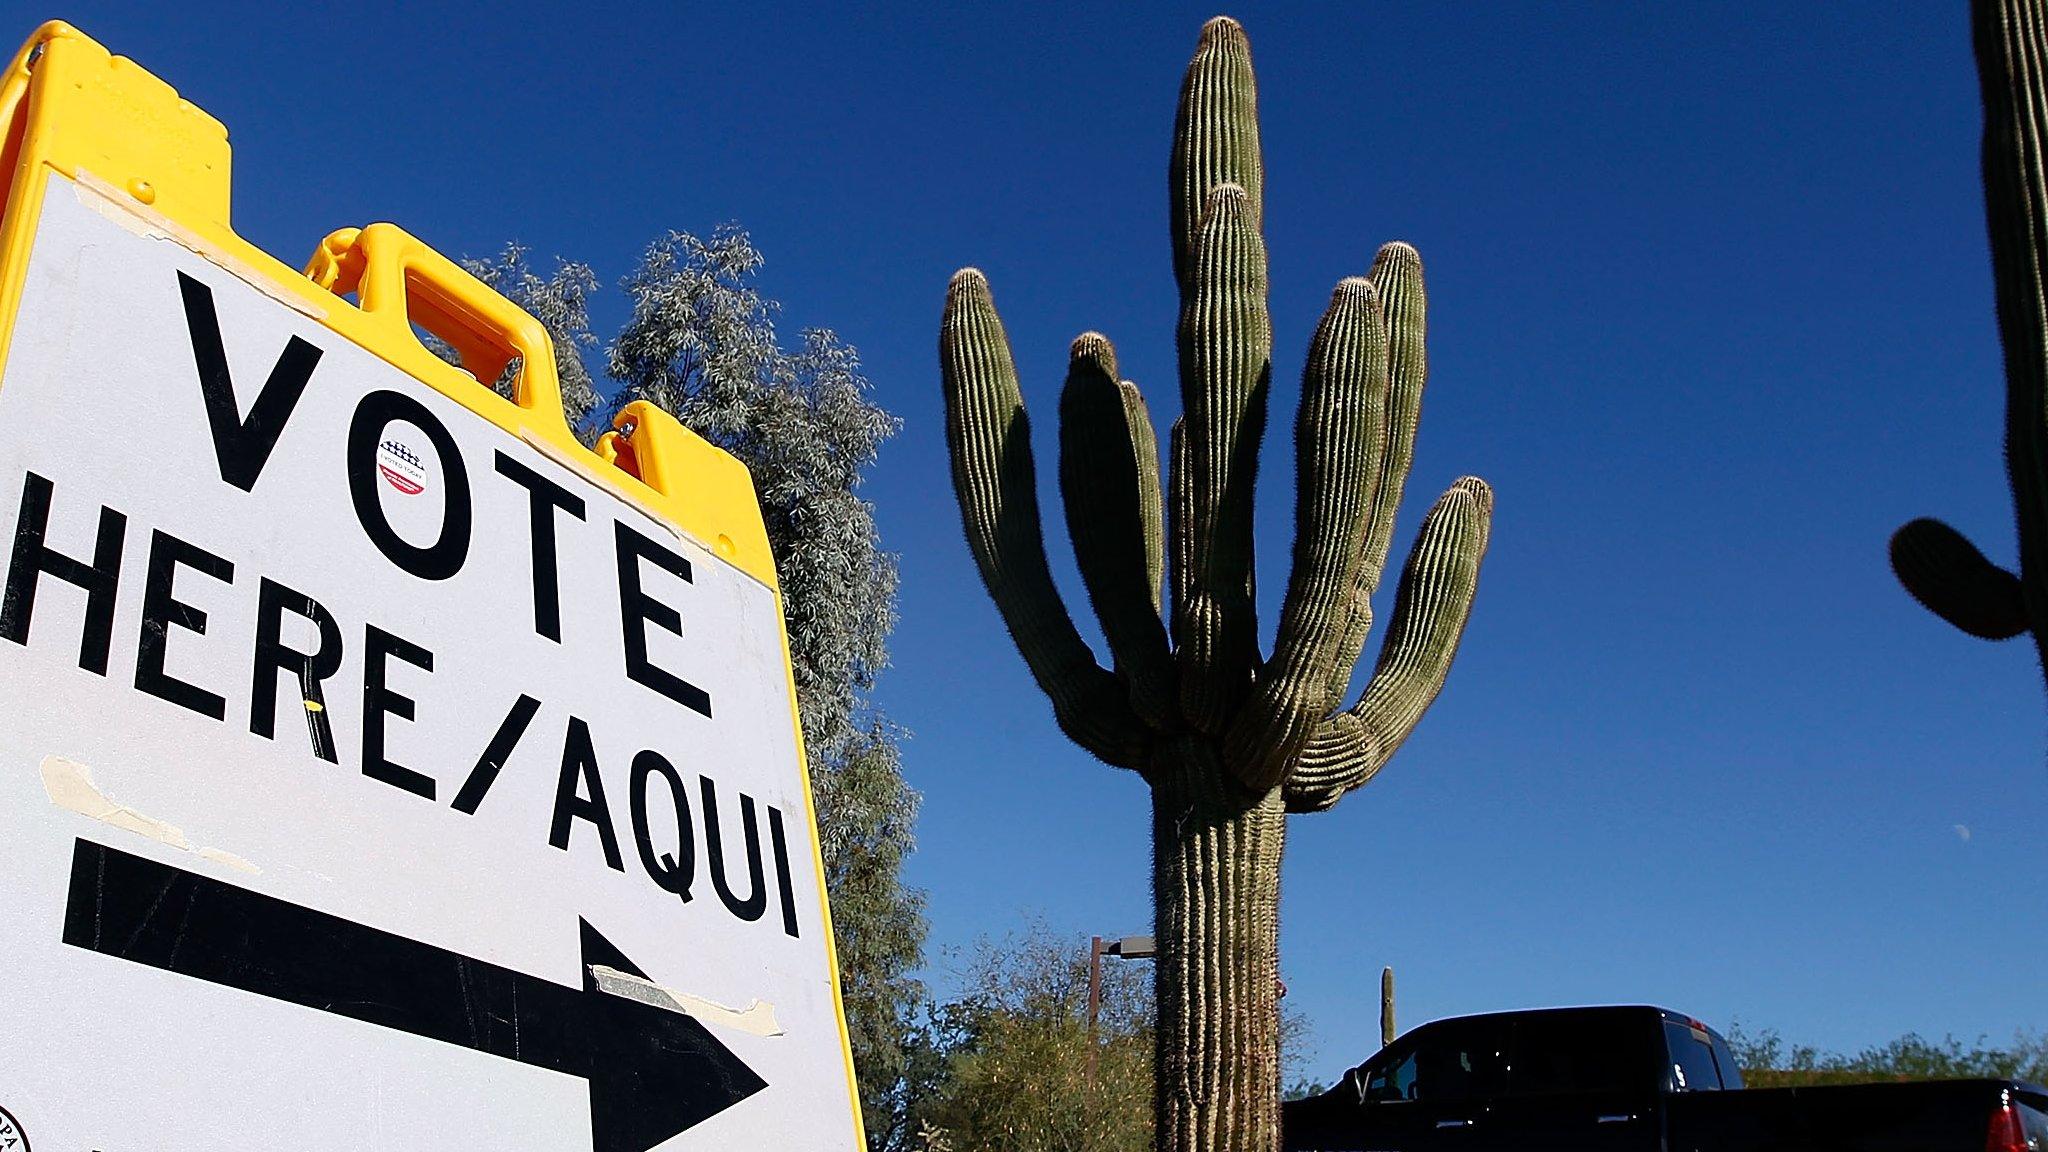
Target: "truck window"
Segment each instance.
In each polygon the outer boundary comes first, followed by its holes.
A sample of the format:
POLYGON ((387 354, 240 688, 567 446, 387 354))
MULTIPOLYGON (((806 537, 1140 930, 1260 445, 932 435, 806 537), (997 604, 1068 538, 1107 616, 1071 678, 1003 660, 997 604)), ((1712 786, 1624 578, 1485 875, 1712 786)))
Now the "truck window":
POLYGON ((1718 1066, 1723 1089, 1738 1090, 1744 1087, 1739 1064, 1724 1038, 1710 1031, 1713 1051, 1718 1066))
POLYGON ((1667 1053, 1665 1090, 1674 1092, 1721 1090, 1723 1085, 1715 1060, 1710 1032, 1692 1027, 1688 1022, 1665 1019, 1664 1025, 1667 1053))
POLYGON ((1414 1043, 1408 1043, 1389 1049, 1367 1072, 1361 1103, 1413 1100, 1416 1061, 1414 1043))
POLYGON ((1653 1034, 1646 1019, 1634 1012, 1575 1011, 1530 1013, 1517 1020, 1507 1091, 1515 1096, 1567 1093, 1604 1093, 1646 1090, 1651 1082, 1645 1073, 1657 1059, 1647 1039, 1653 1034))
POLYGON ((1420 1030, 1376 1059, 1366 1072, 1362 1102, 1419 1101, 1450 1101, 1489 1097, 1499 1093, 1505 1080, 1506 1026, 1481 1019, 1453 1022, 1420 1030))

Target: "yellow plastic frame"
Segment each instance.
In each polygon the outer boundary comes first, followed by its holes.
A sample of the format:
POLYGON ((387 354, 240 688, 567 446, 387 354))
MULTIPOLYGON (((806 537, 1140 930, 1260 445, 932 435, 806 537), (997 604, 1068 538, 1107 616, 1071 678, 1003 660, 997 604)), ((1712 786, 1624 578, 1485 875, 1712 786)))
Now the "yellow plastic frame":
MULTIPOLYGON (((0 369, 4 369, 49 174, 96 186, 183 243, 477 414, 687 534, 771 590, 780 616, 781 600, 774 562, 748 471, 740 462, 644 401, 626 406, 592 451, 577 440, 564 417, 550 336, 539 322, 443 255, 391 223, 344 229, 328 235, 301 273, 241 238, 230 225, 230 151, 224 126, 151 73, 59 20, 38 27, 0 76, 0 177, 6 180, 0 211, 0 369), (413 332, 415 324, 451 343, 464 363, 459 369, 430 352, 413 332), (511 401, 478 381, 495 381, 516 356, 521 365, 511 401)), ((827 955, 858 1147, 865 1145, 827 901, 824 905, 827 955)), ((802 773, 820 894, 826 889, 807 767, 802 773)), ((783 646, 799 758, 804 755, 785 631, 783 646)))

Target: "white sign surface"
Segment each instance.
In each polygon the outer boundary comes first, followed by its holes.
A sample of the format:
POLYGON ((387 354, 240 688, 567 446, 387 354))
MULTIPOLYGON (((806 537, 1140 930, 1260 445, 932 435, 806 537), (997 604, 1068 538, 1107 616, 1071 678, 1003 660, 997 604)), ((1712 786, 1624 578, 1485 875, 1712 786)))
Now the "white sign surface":
POLYGON ((0 1115, 39 1150, 853 1149, 852 1105, 775 601, 769 589, 626 501, 172 240, 149 234, 86 189, 51 178, 0 391, 0 518, 13 524, 0 626, 0 1115))

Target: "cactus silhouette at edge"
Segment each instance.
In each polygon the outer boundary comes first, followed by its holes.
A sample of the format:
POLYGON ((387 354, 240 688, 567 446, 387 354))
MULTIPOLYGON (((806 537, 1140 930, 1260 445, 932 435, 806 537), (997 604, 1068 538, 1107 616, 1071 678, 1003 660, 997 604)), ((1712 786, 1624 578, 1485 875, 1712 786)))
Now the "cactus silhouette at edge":
POLYGON ((1385 245, 1368 275, 1340 282, 1310 344, 1296 424, 1296 539, 1274 652, 1261 659, 1253 582, 1252 491, 1270 388, 1270 344, 1256 101, 1248 41, 1237 22, 1221 16, 1207 23, 1183 84, 1169 169, 1172 263, 1181 297, 1178 343, 1182 416, 1170 433, 1163 490, 1158 437, 1137 386, 1122 380, 1110 341, 1092 332, 1075 339, 1059 407, 1059 484, 1073 548, 1112 660, 1101 667, 1074 624, 1047 570, 1028 425, 1012 355, 985 276, 971 267, 952 277, 939 339, 951 468, 966 535, 984 582, 1063 732, 1102 761, 1140 773, 1152 790, 1158 1030, 1156 1146, 1164 1152, 1259 1152, 1277 1147, 1279 1101, 1277 928, 1280 866, 1287 814, 1325 810, 1373 776, 1401 744, 1441 688, 1468 617, 1490 528, 1492 491, 1476 477, 1457 480, 1428 513, 1401 577, 1385 642, 1363 697, 1347 708, 1342 702, 1365 640, 1412 451, 1425 373, 1422 265, 1410 246, 1385 245))
POLYGON ((1967 634, 1996 641, 2031 632, 2048 668, 2048 282, 2048 178, 2044 178, 2044 126, 2048 126, 2048 14, 2041 0, 1973 0, 1973 38, 1985 115, 1981 159, 1998 318, 2007 385, 2006 457, 2014 499, 2021 558, 2017 575, 1996 566, 1956 530, 1937 520, 1917 519, 1900 528, 1890 543, 1891 562, 1900 581, 1919 603, 1967 634))

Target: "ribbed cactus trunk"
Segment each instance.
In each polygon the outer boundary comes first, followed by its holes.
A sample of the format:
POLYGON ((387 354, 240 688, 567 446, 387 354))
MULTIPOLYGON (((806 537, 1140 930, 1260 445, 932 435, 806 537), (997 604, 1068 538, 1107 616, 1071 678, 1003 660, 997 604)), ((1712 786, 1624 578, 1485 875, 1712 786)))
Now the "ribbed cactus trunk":
POLYGON ((1280 864, 1285 835, 1285 807, 1278 789, 1254 801, 1226 783, 1212 749, 1186 738, 1163 747, 1153 766, 1155 932, 1159 950, 1155 970, 1158 1041, 1155 1107, 1158 1148, 1205 1152, 1272 1148, 1277 1138, 1280 1075, 1278 1045, 1278 909, 1280 864))
POLYGON ((1164 485, 1158 438, 1138 386, 1120 378, 1113 346, 1096 332, 1075 339, 1059 407, 1060 489, 1076 559, 1113 662, 1105 670, 1075 627, 1045 559, 1029 424, 1012 354, 985 275, 963 268, 949 285, 940 341, 952 476, 967 538, 982 578, 1063 732, 1106 763, 1136 771, 1152 788, 1158 1013, 1157 1148, 1162 1152, 1269 1152, 1279 1141, 1277 915, 1287 814, 1325 810, 1371 778, 1390 758, 1440 691, 1468 617, 1490 528, 1492 491, 1474 477, 1457 480, 1429 512, 1403 571, 1382 653, 1360 700, 1341 706, 1366 637, 1412 452, 1426 370, 1422 262, 1407 244, 1384 245, 1367 275, 1340 281, 1309 346, 1296 419, 1296 540, 1273 653, 1261 657, 1254 590, 1253 492, 1272 379, 1258 130, 1249 45, 1238 24, 1222 16, 1207 24, 1183 86, 1169 173, 1173 269, 1182 299, 1177 335, 1182 417, 1172 425, 1164 485))

